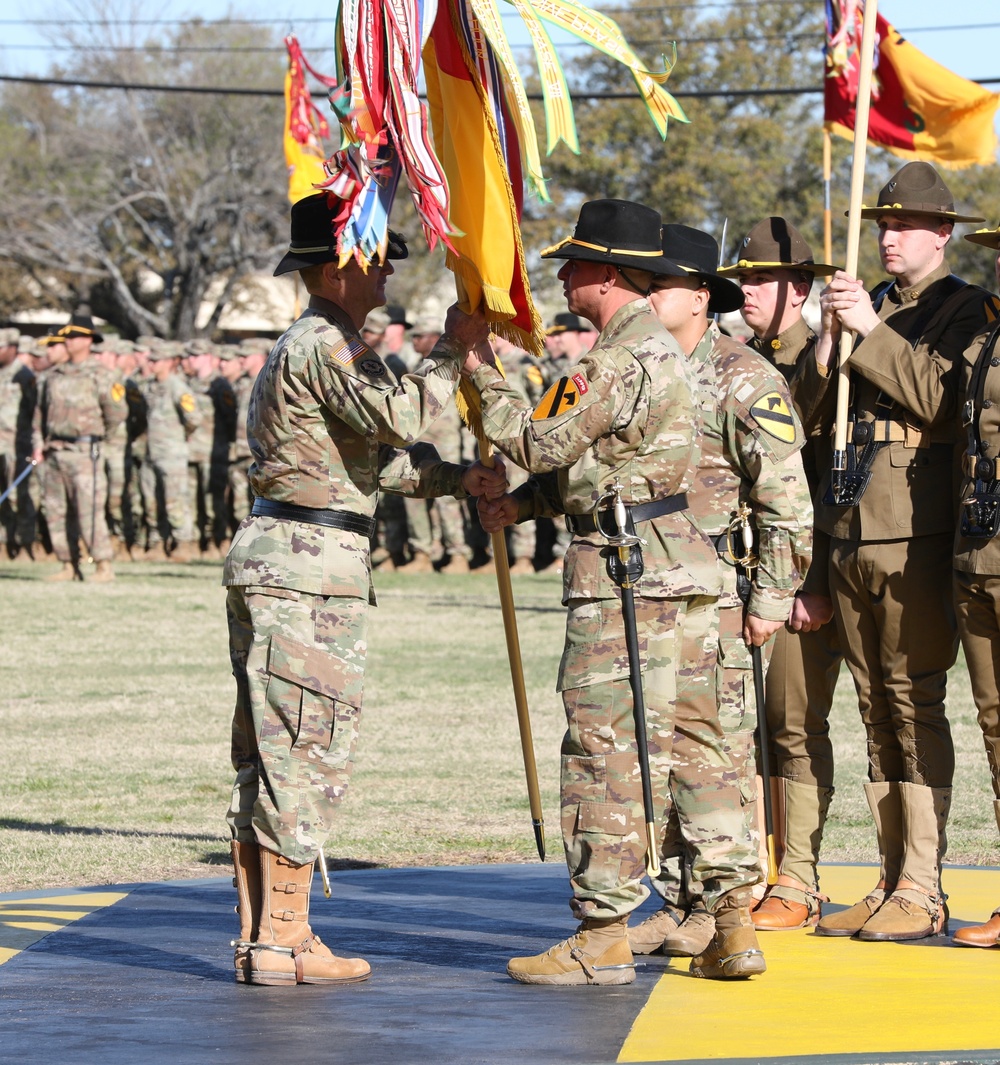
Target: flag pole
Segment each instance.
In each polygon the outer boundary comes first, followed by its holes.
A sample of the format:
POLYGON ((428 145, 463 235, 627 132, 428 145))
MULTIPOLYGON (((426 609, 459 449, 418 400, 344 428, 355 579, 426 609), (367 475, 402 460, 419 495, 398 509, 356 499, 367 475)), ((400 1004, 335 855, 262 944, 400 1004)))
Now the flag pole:
POLYGON ((831 197, 832 165, 832 152, 831 135, 829 130, 824 124, 823 131, 823 166, 824 200, 824 262, 828 263, 832 262, 832 220, 831 197))
MULTIPOLYGON (((860 55, 859 82, 854 133, 852 169, 845 270, 852 277, 857 277, 860 237, 860 228, 871 95, 877 9, 877 0, 868 0, 865 4, 860 55)), ((834 499, 838 500, 842 477, 837 476, 847 470, 846 441, 849 394, 849 370, 848 363, 853 344, 854 334, 845 329, 841 332, 838 364, 839 370, 832 481, 834 499)))

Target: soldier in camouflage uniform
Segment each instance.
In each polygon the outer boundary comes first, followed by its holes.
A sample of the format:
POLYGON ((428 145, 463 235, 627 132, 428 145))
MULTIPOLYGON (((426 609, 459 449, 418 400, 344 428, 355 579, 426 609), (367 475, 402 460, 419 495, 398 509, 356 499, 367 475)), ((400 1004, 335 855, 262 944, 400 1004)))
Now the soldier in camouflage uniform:
POLYGON ((201 423, 202 416, 185 377, 177 372, 181 348, 177 345, 162 343, 148 355, 153 376, 140 379, 138 386, 143 398, 147 432, 146 455, 140 474, 149 517, 148 545, 145 557, 146 561, 165 561, 168 551, 174 561, 191 561, 198 553, 188 491, 188 462, 187 441, 201 423))
MULTIPOLYGON (((777 632, 768 670, 765 705, 776 780, 780 787, 774 807, 781 812, 775 827, 779 866, 777 882, 752 915, 757 930, 782 930, 814 925, 820 920, 822 900, 817 869, 823 832, 834 789, 834 761, 828 721, 843 657, 833 615, 828 576, 829 536, 817 530, 814 537, 814 561, 793 605, 788 625, 777 632)), ((776 367, 786 381, 807 438, 801 454, 812 497, 816 498, 821 472, 830 466, 830 437, 822 435, 816 416, 818 395, 809 386, 809 364, 815 361, 816 336, 802 316, 815 277, 833 274, 835 266, 815 262, 810 246, 792 224, 777 216, 758 222, 741 242, 738 262, 719 273, 738 279, 746 301, 740 313, 754 334, 748 344, 776 367)))
MULTIPOLYGON (((695 366, 704 433, 701 458, 689 496, 689 512, 719 551, 724 589, 720 599, 718 669, 709 697, 716 698, 730 765, 703 764, 702 793, 709 794, 735 770, 748 834, 757 833, 753 741, 757 713, 749 645, 763 647, 787 620, 797 585, 809 562, 812 519, 811 499, 800 456, 803 438, 783 377, 756 353, 722 334, 709 316, 738 310, 744 299, 737 285, 715 273, 720 250, 711 235, 673 223, 663 228, 663 253, 687 275, 656 278, 649 299, 656 314, 695 366), (752 577, 738 592, 736 559, 755 548, 759 564, 748 568, 752 577), (749 506, 755 545, 743 542, 736 526, 741 505, 749 506)), ((662 910, 629 932, 633 952, 696 956, 706 949, 714 932, 714 922, 688 884, 688 827, 678 818, 676 804, 671 807, 663 834, 660 879, 652 884, 666 901, 662 910)), ((745 582, 749 572, 745 566, 738 572, 745 582)))
MULTIPOLYGON (((384 301, 384 281, 393 271, 390 262, 371 262, 365 272, 353 258, 339 266, 334 223, 341 201, 322 192, 292 206, 292 245, 275 272, 301 271, 310 306, 276 343, 255 386, 248 419, 255 503, 234 539, 224 566, 232 666, 238 687, 232 734, 232 761, 237 773, 229 816, 241 928, 234 960, 237 980, 259 984, 344 983, 366 979, 371 969, 365 960, 337 958, 310 930, 308 902, 314 864, 331 830, 336 807, 346 790, 357 736, 365 667, 368 606, 374 602, 368 550, 379 489, 428 495, 505 490, 504 473, 443 463, 428 445, 410 446, 451 402, 462 356, 486 332, 455 311, 448 319, 454 324, 420 370, 397 383, 380 357, 361 340, 358 331, 368 310, 384 301)), ((405 243, 390 233, 388 256, 405 257, 405 243)))
POLYGON ((92 345, 103 338, 95 331, 88 307, 82 305, 56 335, 64 342, 69 360, 48 370, 42 380, 33 426, 33 456, 37 462, 45 459, 44 508, 53 549, 63 568, 49 580, 83 579, 79 566, 78 541, 82 539, 97 566, 91 580, 113 581, 113 549, 105 518, 107 484, 100 458, 102 442, 120 425, 126 416, 125 391, 121 383, 92 357, 92 345))
MULTIPOLYGON (((31 429, 37 397, 37 383, 34 374, 18 356, 19 331, 15 328, 0 329, 0 495, 7 491, 31 460, 31 429)), ((30 559, 35 538, 35 510, 28 482, 33 474, 29 474, 0 506, 0 561, 17 558, 19 554, 30 559)))
POLYGON ((701 451, 691 366, 645 300, 654 275, 684 273, 661 255, 659 214, 643 205, 611 199, 584 203, 574 236, 542 254, 568 260, 560 270, 569 308, 600 328, 599 340, 570 376, 557 381, 533 411, 488 363, 490 352, 471 352, 464 369, 481 394, 485 435, 533 476, 526 485, 500 502, 480 507, 485 527, 493 528, 542 513, 567 515, 574 530, 562 583, 569 617, 559 680, 569 727, 562 747, 562 826, 573 895, 571 907, 582 923, 577 934, 538 956, 512 959, 507 971, 515 980, 536 984, 624 984, 634 980, 634 963, 627 936, 628 915, 650 894, 643 884, 645 831, 623 615, 595 515, 613 482, 622 483, 643 547, 645 569, 634 588, 644 681, 651 775, 659 825, 675 774, 674 800, 680 820, 698 834, 691 874, 718 926, 711 947, 691 962, 694 975, 715 978, 749 976, 766 968, 749 919, 750 888, 760 879, 757 858, 743 822, 735 774, 714 803, 704 798, 699 768, 707 762, 729 766, 714 696, 720 575, 715 548, 686 512, 686 492, 701 451))
MULTIPOLYGON (((123 506, 126 454, 128 441, 126 422, 122 421, 104 442, 102 448, 102 460, 108 488, 106 510, 107 522, 113 545, 116 560, 127 560, 131 557, 126 550, 123 506)), ((118 367, 118 353, 133 347, 129 341, 115 337, 105 339, 99 351, 95 352, 95 357, 121 388, 125 389, 125 379, 118 367)))
POLYGON ((255 379, 261 368, 267 353, 258 341, 247 344, 241 342, 238 358, 243 374, 232 384, 236 406, 236 421, 234 438, 230 451, 228 471, 231 515, 230 520, 233 527, 237 527, 250 511, 254 499, 249 477, 249 469, 252 462, 252 456, 247 439, 247 419, 251 395, 255 379))
MULTIPOLYGON (((450 574, 469 572, 471 553, 466 537, 462 503, 449 495, 432 499, 404 498, 409 544, 413 559, 397 569, 402 572, 430 572, 436 532, 441 552, 451 557, 439 572, 450 574)), ((461 440, 461 421, 456 405, 450 405, 424 436, 422 440, 433 445, 442 459, 454 463, 460 462, 461 440)), ((413 350, 420 359, 427 358, 441 336, 441 327, 432 319, 425 316, 418 319, 412 329, 413 350)))

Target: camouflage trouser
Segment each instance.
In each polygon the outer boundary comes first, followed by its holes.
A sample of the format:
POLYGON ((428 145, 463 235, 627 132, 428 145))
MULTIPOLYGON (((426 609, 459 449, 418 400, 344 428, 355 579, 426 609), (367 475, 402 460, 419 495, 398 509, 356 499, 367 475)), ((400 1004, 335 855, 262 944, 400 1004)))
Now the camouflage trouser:
POLYGON ((253 460, 248 457, 238 459, 230 463, 228 470, 231 514, 230 519, 232 528, 237 529, 242 521, 250 514, 254 498, 249 479, 249 470, 253 460))
POLYGON ((166 463, 153 460, 147 456, 140 469, 143 496, 149 521, 148 546, 171 539, 180 542, 188 542, 195 538, 191 513, 188 502, 187 463, 166 463))
POLYGON ((123 497, 125 488, 125 442, 116 437, 113 441, 106 441, 102 447, 102 457, 108 486, 107 513, 109 529, 120 538, 124 537, 123 497))
MULTIPOLYGON (((650 894, 644 885, 645 828, 622 614, 618 600, 571 600, 559 683, 569 724, 562 748, 562 826, 573 895, 571 906, 577 917, 611 918, 633 911, 650 894)), ((710 907, 726 892, 758 881, 756 854, 744 833, 742 809, 735 781, 719 780, 725 770, 734 775, 724 748, 715 699, 716 599, 694 596, 686 599, 635 599, 656 825, 662 825, 671 795, 686 837, 693 849, 692 875, 710 907)))
POLYGON ((237 686, 231 750, 236 777, 228 820, 234 839, 247 842, 255 841, 297 863, 314 861, 331 832, 335 807, 340 803, 348 785, 358 733, 367 645, 368 602, 360 599, 317 596, 285 589, 249 586, 229 588, 227 602, 231 662, 237 686))
POLYGON ((444 552, 450 555, 471 558, 471 549, 466 542, 462 504, 452 496, 429 499, 404 498, 404 502, 410 547, 413 552, 422 552, 433 557, 435 541, 439 542, 444 552))
POLYGON ((403 497, 389 492, 384 492, 380 494, 375 513, 376 523, 376 542, 396 559, 402 557, 407 538, 406 512, 403 497))
POLYGON ((226 515, 225 480, 219 477, 211 459, 188 463, 189 507, 193 516, 194 538, 203 548, 211 543, 218 544, 226 537, 226 515))
MULTIPOLYGON (((754 754, 754 731, 756 727, 756 707, 751 654, 742 637, 743 607, 736 603, 719 609, 719 647, 715 678, 715 691, 719 721, 723 731, 722 751, 726 760, 720 762, 695 748, 692 752, 691 771, 701 793, 741 815, 742 823, 738 829, 733 828, 735 847, 716 859, 723 869, 735 862, 738 869, 747 872, 744 846, 748 845, 756 856, 759 851, 760 832, 756 815, 756 762, 754 754)), ((654 889, 670 903, 684 909, 700 898, 711 909, 705 885, 693 872, 698 848, 706 845, 697 836, 691 840, 691 825, 682 825, 677 800, 678 789, 692 786, 679 769, 672 779, 670 801, 661 839, 661 876, 653 884, 654 889)), ((764 874, 757 861, 755 865, 758 876, 747 883, 756 883, 764 874)), ((675 735, 675 752, 680 738, 675 735)))
MULTIPOLYGON (((23 547, 29 547, 35 542, 36 507, 32 499, 30 482, 36 477, 37 471, 33 471, 18 486, 0 506, 0 544, 23 547)), ((12 453, 0 453, 0 494, 7 490, 28 464, 26 458, 12 453)))
POLYGON ((83 539, 89 554, 95 561, 111 561, 113 553, 105 517, 107 485, 100 456, 94 464, 88 447, 78 450, 68 448, 49 452, 45 459, 44 510, 54 553, 61 562, 78 561, 78 540, 83 539))

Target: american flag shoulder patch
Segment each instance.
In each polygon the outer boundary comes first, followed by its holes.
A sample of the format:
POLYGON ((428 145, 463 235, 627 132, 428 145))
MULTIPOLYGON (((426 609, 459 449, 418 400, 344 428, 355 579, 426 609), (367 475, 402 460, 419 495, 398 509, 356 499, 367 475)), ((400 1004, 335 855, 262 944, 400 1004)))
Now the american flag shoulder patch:
POLYGON ((331 349, 329 355, 330 359, 344 366, 349 366, 370 351, 366 345, 358 339, 352 337, 340 342, 331 349))

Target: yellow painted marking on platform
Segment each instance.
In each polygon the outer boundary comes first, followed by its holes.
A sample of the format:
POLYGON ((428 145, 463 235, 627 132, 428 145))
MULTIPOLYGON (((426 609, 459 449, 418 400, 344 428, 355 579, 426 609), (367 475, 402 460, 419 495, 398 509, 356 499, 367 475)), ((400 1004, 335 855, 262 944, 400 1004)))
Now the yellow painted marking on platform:
POLYGON ((45 936, 99 909, 113 904, 126 897, 127 892, 108 891, 66 894, 15 900, 0 899, 0 965, 45 936))
MULTIPOLYGON (((687 959, 675 959, 656 985, 619 1054, 619 1062, 739 1059, 845 1054, 994 1050, 1000 1047, 1000 1030, 989 989, 1000 979, 1000 948, 987 950, 892 943, 867 943, 845 938, 824 938, 804 930, 759 935, 768 968, 762 976, 742 981, 711 981, 689 976, 687 959)), ((1000 870, 946 870, 944 880, 953 919, 982 923, 1000 902, 1000 870)), ((836 903, 852 904, 873 887, 878 875, 873 867, 821 867, 822 890, 836 903)))

